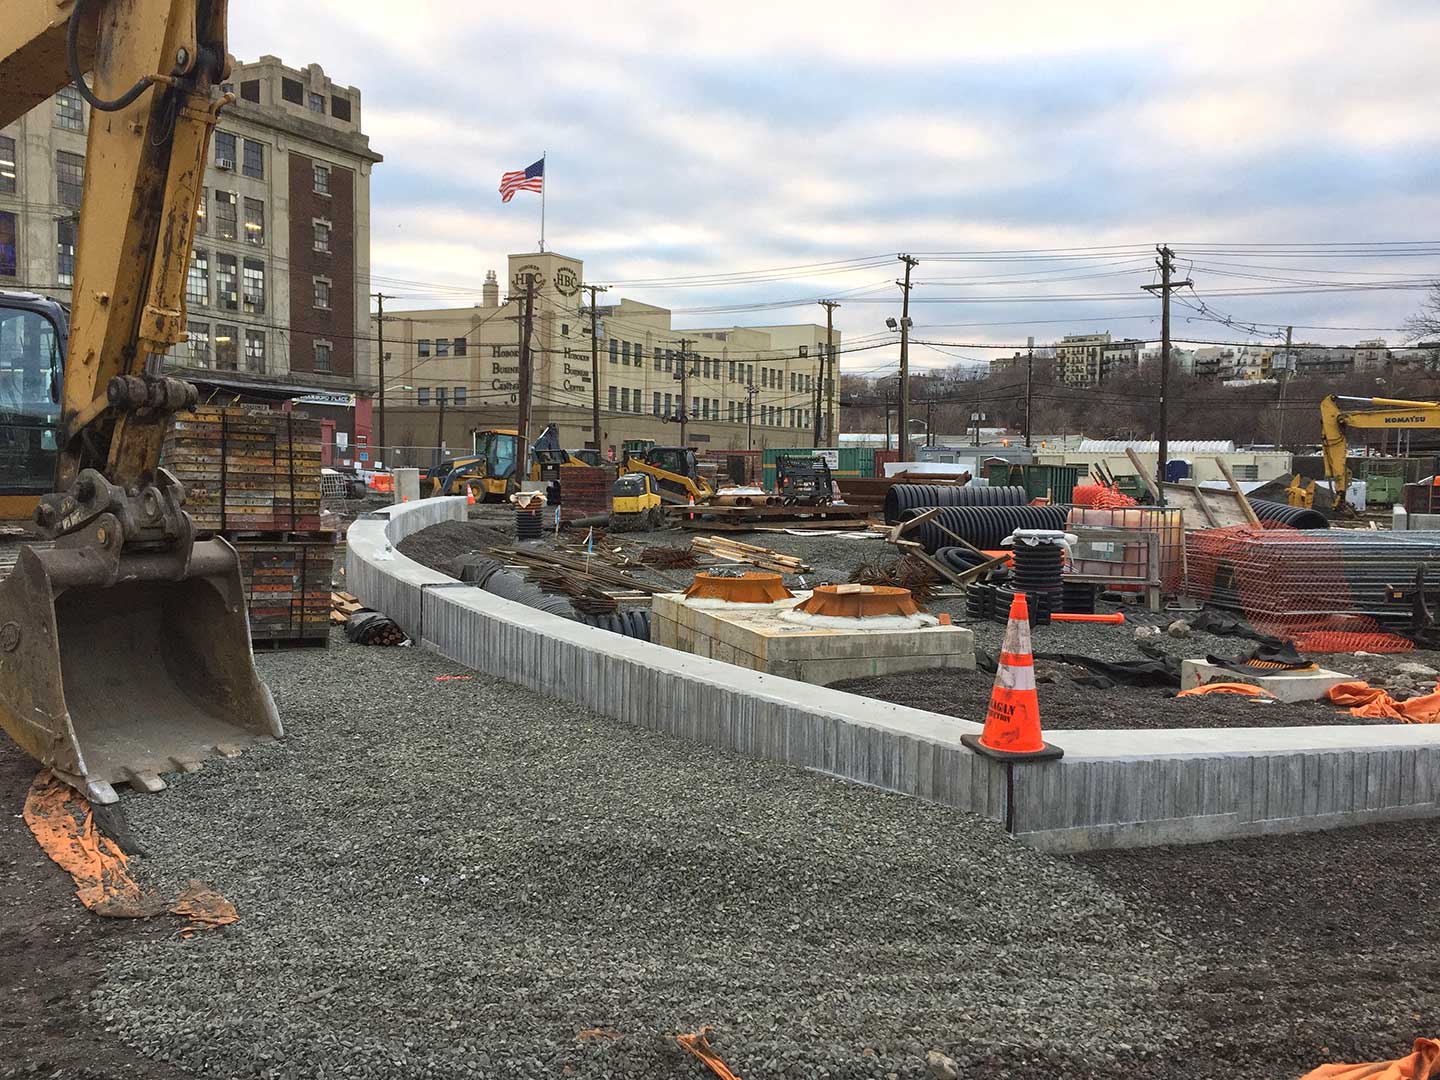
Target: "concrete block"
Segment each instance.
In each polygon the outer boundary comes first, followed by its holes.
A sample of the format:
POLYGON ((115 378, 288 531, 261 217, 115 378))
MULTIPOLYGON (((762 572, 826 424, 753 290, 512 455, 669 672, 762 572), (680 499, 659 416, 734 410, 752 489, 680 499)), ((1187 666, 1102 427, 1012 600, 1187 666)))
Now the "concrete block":
POLYGON ((1242 674, 1204 660, 1182 660, 1181 688, 1186 689, 1214 682, 1238 682, 1261 687, 1280 701, 1289 703, 1321 699, 1330 688, 1343 682, 1353 681, 1354 676, 1325 669, 1308 672, 1272 674, 1268 675, 1242 674))

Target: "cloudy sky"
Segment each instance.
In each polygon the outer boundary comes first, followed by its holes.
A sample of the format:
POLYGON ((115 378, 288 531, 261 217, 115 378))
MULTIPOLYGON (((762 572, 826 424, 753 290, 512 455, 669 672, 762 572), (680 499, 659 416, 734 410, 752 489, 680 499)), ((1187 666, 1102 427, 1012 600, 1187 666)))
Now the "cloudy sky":
MULTIPOLYGON (((374 170, 372 252, 377 284, 415 307, 473 302, 485 272, 538 240, 538 197, 525 193, 501 205, 497 177, 548 152, 547 246, 584 260, 588 280, 619 283, 612 293, 674 308, 678 326, 824 321, 814 299, 835 295, 846 343, 884 340, 884 319, 898 308, 896 252, 914 252, 916 338, 949 344, 916 350, 922 365, 997 355, 977 348, 1107 329, 1119 336, 1158 336, 1157 304, 1138 289, 1153 278, 1153 244, 1169 243, 1196 290, 1177 315, 1176 334, 1210 340, 1259 340, 1294 322, 1297 340, 1401 339, 1395 327, 1420 304, 1425 276, 1440 277, 1440 232, 1440 113, 1433 58, 1440 53, 1440 4, 1415 0, 1218 1, 1166 6, 1088 2, 924 3, 667 3, 470 5, 444 0, 249 1, 231 6, 231 51, 244 60, 269 52, 296 66, 318 61, 335 80, 361 88, 365 129, 385 161, 374 170), (1321 249, 1314 244, 1392 245, 1321 249)), ((892 348, 847 356, 847 370, 883 371, 892 348)))

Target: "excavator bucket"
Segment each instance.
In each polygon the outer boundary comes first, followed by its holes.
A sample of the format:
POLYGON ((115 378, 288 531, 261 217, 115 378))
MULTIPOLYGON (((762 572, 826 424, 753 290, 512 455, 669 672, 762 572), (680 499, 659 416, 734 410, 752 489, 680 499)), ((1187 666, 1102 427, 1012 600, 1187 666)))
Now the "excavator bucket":
POLYGON ((23 548, 12 574, 0 583, 0 724, 22 748, 96 803, 116 802, 114 785, 125 782, 147 792, 164 788, 161 772, 194 772, 207 757, 236 755, 255 741, 280 737, 283 731, 271 694, 256 673, 237 553, 224 539, 195 542, 188 558, 174 552, 114 553, 88 547, 23 548))

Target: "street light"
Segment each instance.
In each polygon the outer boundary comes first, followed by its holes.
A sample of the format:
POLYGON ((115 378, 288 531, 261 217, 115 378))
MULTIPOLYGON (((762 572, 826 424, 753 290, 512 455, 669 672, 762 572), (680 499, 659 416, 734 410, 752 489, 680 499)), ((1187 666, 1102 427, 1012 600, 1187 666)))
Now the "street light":
POLYGON ((898 320, 893 317, 890 317, 885 320, 886 327, 893 332, 898 332, 902 326, 907 330, 913 327, 913 320, 908 317, 898 320))

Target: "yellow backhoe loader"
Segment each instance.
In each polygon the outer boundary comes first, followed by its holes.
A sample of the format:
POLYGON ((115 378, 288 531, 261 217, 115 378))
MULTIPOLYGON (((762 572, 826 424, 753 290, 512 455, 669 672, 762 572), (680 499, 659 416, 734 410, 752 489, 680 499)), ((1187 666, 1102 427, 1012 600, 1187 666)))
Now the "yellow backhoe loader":
POLYGON ((180 483, 159 465, 161 445, 173 414, 196 404, 196 387, 160 372, 161 357, 186 336, 185 284, 210 138, 220 109, 232 99, 218 91, 232 64, 226 49, 226 0, 6 0, 0 24, 0 126, 7 125, 72 82, 92 108, 70 310, 32 295, 0 297, 0 510, 31 516, 36 543, 21 547, 13 572, 0 583, 0 724, 19 745, 97 803, 114 801, 117 782, 155 791, 162 772, 191 771, 207 756, 237 754, 246 743, 282 734, 275 704, 255 671, 238 557, 225 539, 197 539, 180 483))
POLYGON ((1321 401, 1322 451, 1326 477, 1333 485, 1335 498, 1333 510, 1337 516, 1355 516, 1345 497, 1351 481, 1347 463, 1347 431, 1354 429, 1440 429, 1440 402, 1328 395, 1321 401))

